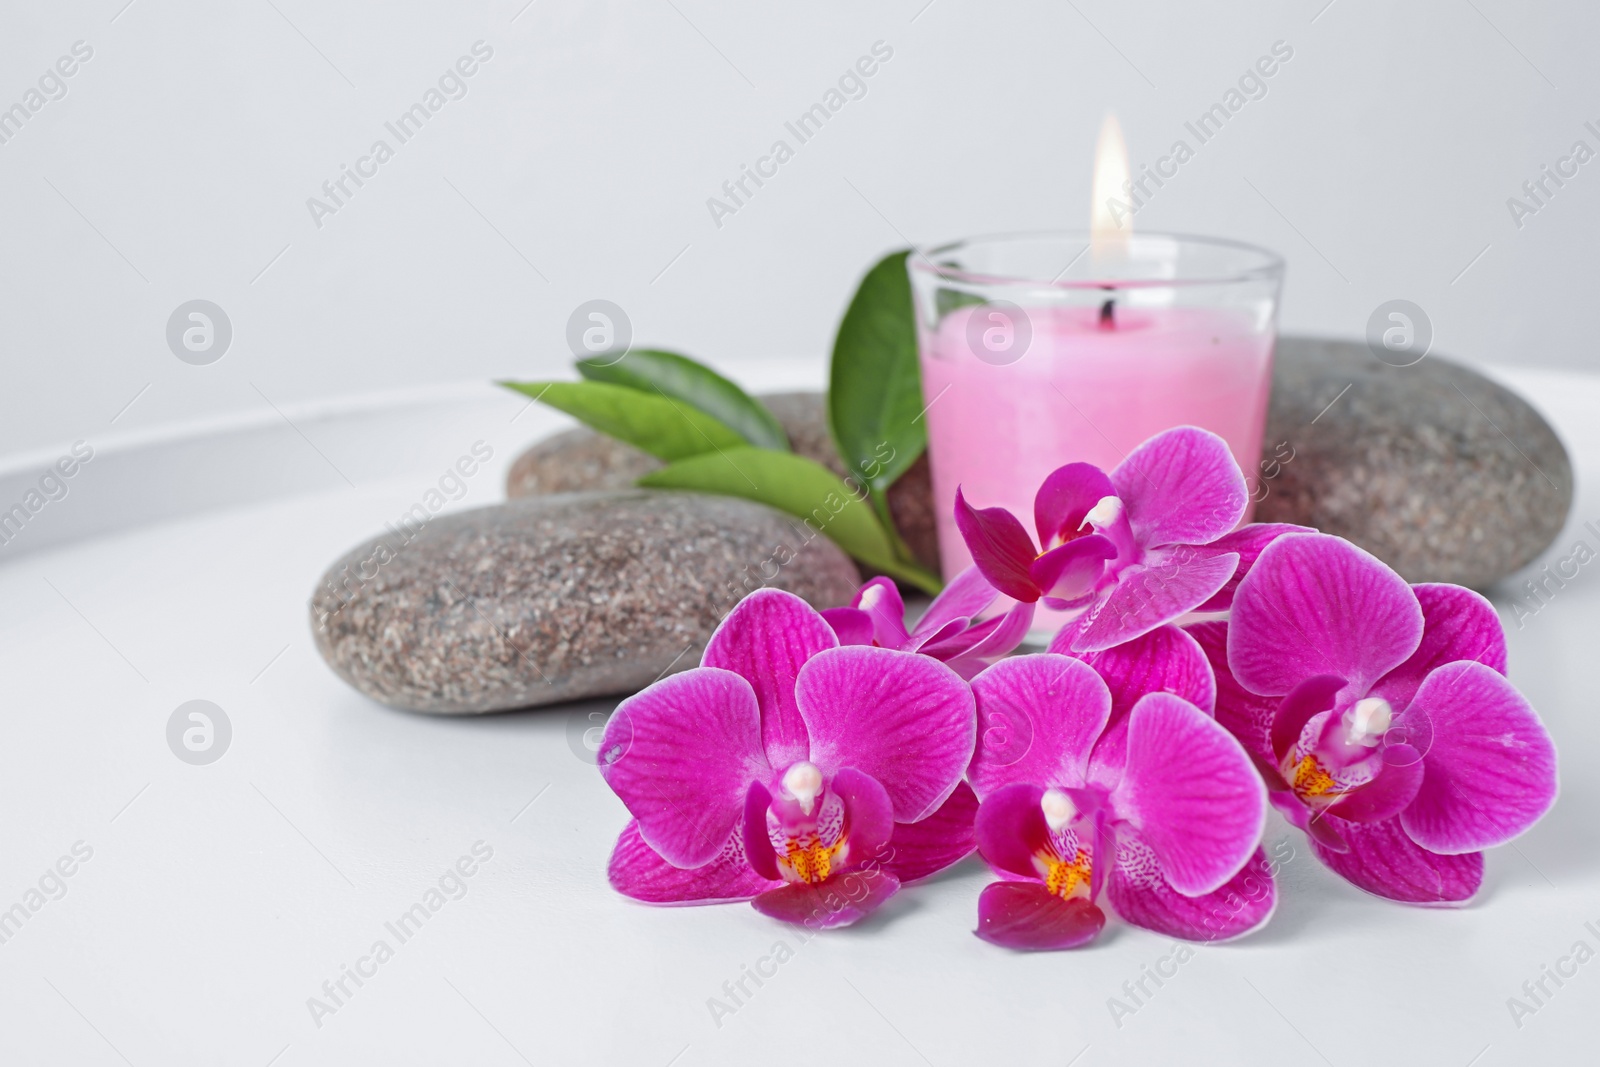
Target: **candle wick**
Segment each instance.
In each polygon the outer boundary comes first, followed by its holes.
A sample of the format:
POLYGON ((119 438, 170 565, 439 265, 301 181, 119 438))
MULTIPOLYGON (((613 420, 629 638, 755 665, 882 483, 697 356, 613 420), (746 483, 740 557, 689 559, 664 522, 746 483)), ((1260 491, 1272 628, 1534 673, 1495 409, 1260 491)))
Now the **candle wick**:
POLYGON ((1098 323, 1100 330, 1115 329, 1114 298, 1107 298, 1100 307, 1098 323))

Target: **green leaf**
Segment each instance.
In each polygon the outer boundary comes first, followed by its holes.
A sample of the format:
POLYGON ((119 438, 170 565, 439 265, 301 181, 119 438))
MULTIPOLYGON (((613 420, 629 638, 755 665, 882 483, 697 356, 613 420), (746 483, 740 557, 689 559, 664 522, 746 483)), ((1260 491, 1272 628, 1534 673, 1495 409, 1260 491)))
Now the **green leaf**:
POLYGON ((626 442, 668 463, 720 449, 743 446, 744 441, 734 430, 687 404, 659 394, 641 392, 624 386, 598 382, 500 382, 500 384, 571 415, 597 431, 626 442))
POLYGON ((831 471, 812 460, 791 453, 741 446, 682 460, 639 478, 638 485, 654 488, 694 490, 744 498, 762 503, 805 521, 811 531, 823 533, 859 561, 934 594, 941 588, 936 576, 897 557, 889 536, 868 505, 831 471))
POLYGON ((787 451, 790 446, 782 426, 766 408, 736 384, 695 360, 673 352, 649 349, 630 349, 623 353, 610 353, 577 361, 577 369, 585 379, 623 386, 648 393, 659 393, 690 405, 725 424, 754 446, 787 451))
POLYGON ((924 405, 918 361, 914 312, 906 263, 909 250, 897 252, 879 261, 864 277, 841 322, 833 349, 828 400, 830 428, 841 457, 880 495, 912 465, 926 447, 925 423, 919 418, 924 405))
POLYGON ((942 320, 945 316, 962 307, 982 305, 988 302, 984 297, 974 294, 947 288, 941 288, 935 291, 935 310, 938 317, 942 320))

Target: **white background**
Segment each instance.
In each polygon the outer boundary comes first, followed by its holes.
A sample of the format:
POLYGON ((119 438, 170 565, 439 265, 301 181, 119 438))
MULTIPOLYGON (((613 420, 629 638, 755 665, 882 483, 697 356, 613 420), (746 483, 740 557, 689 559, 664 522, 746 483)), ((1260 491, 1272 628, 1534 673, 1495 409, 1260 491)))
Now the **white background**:
POLYGON ((1088 214, 1089 156, 1103 111, 1117 109, 1136 161, 1151 161, 1278 39, 1295 55, 1142 212, 1135 224, 1254 240, 1287 255, 1286 329, 1357 337, 1380 301, 1407 297, 1429 311, 1440 350, 1492 366, 1548 414, 1571 448, 1580 492, 1568 530, 1540 564, 1562 557, 1600 514, 1600 384, 1591 350, 1599 162, 1588 166, 1519 232, 1504 201, 1600 120, 1594 6, 1479 0, 1259 3, 710 3, 705 0, 451 4, 111 1, 6 6, 0 20, 0 109, 81 39, 95 55, 0 151, 0 457, 3 476, 30 480, 74 438, 93 442, 97 458, 0 556, 0 909, 10 908, 78 840, 95 855, 0 948, 0 1064, 745 1064, 767 1060, 899 1064, 1506 1064, 1583 1062, 1593 1041, 1600 962, 1589 962, 1519 1027, 1507 1003, 1600 924, 1593 641, 1600 623, 1600 581, 1591 565, 1518 627, 1522 577, 1494 592, 1509 631, 1512 673, 1562 747, 1562 802, 1532 833, 1490 854, 1483 896, 1467 909, 1426 912, 1367 898, 1323 869, 1277 819, 1268 840, 1290 842, 1279 914, 1261 935, 1201 952, 1119 1028, 1107 1001, 1172 950, 1166 939, 1120 926, 1089 951, 1017 957, 970 936, 985 871, 976 859, 895 901, 861 928, 805 944, 760 995, 718 1026, 706 1004, 789 932, 745 907, 648 909, 607 889, 603 863, 626 814, 573 744, 610 700, 459 722, 383 709, 338 681, 313 649, 305 599, 325 563, 405 510, 480 436, 496 451, 458 506, 497 501, 504 464, 558 419, 475 380, 566 372, 566 319, 581 301, 607 297, 628 309, 638 337, 718 361, 758 389, 818 383, 836 319, 862 268, 889 248, 987 231, 1082 225, 1088 214), (704 204, 881 39, 895 56, 747 205, 717 228, 704 204), (304 205, 481 38, 495 57, 319 231, 304 205), (496 851, 471 884, 320 1028, 306 1005, 480 838, 496 851), (182 364, 166 347, 168 315, 193 298, 215 300, 233 320, 233 347, 212 366, 182 364), (174 707, 214 700, 232 720, 232 747, 207 768, 179 762, 164 737, 174 707), (323 402, 368 393, 405 395, 405 404, 323 402))
POLYGON ((569 362, 564 324, 579 302, 603 296, 627 309, 640 341, 670 345, 725 366, 777 357, 820 359, 860 271, 890 248, 997 230, 1085 225, 1093 138, 1108 107, 1120 114, 1134 161, 1152 162, 1251 65, 1281 39, 1295 55, 1134 221, 1137 226, 1230 236, 1279 249, 1290 261, 1282 319, 1286 330, 1357 337, 1379 302, 1407 297, 1433 317, 1437 350, 1485 363, 1592 367, 1593 246, 1600 216, 1600 163, 1589 165, 1518 231, 1505 203, 1522 185, 1600 123, 1600 69, 1592 62, 1600 15, 1594 4, 1485 0, 1230 2, 902 0, 743 4, 697 0, 312 3, 302 0, 107 0, 29 4, 8 0, 0 29, 0 105, 10 106, 78 39, 95 55, 0 151, 0 360, 0 453, 323 396, 558 371, 569 362), (340 212, 317 229, 305 204, 481 38, 495 56, 340 212), (705 203, 881 39, 894 57, 738 214, 715 226, 705 203), (180 364, 163 340, 168 314, 194 297, 221 304, 235 327, 231 351, 209 368, 180 364))

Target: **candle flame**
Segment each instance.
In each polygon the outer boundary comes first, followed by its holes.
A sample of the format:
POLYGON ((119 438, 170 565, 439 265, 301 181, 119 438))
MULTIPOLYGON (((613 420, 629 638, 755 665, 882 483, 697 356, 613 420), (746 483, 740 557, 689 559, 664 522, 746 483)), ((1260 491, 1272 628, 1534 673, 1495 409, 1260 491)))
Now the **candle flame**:
POLYGON ((1090 233, 1093 252, 1096 260, 1109 253, 1114 255, 1125 253, 1131 232, 1131 209, 1125 188, 1131 177, 1127 151, 1118 120, 1113 113, 1107 112, 1099 133, 1094 164, 1090 233))

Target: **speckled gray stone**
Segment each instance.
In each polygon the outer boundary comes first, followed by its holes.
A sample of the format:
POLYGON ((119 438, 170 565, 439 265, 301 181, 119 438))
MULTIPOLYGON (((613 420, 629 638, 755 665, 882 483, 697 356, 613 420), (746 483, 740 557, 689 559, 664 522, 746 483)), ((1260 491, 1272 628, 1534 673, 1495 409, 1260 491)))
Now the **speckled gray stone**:
POLYGON ((632 488, 640 477, 664 465, 649 454, 585 427, 578 427, 545 438, 518 456, 507 473, 506 492, 511 499, 559 493, 632 488))
MULTIPOLYGON (((578 428, 553 435, 531 446, 514 461, 507 475, 507 496, 517 498, 548 493, 632 487, 639 476, 663 466, 658 460, 630 446, 585 428, 578 428)), ((939 560, 928 460, 925 454, 889 489, 888 502, 895 524, 915 558, 937 573, 939 560)), ((782 425, 795 452, 823 464, 844 478, 849 472, 834 446, 827 424, 823 395, 814 391, 763 395, 759 397, 782 425)))
POLYGON ((638 690, 666 672, 693 667, 717 622, 747 590, 765 584, 792 591, 820 609, 848 602, 858 577, 848 557, 823 537, 811 537, 803 525, 767 507, 737 499, 686 493, 626 490, 544 496, 438 517, 405 545, 393 534, 362 544, 332 565, 314 590, 310 606, 315 643, 327 663, 354 688, 388 705, 419 711, 450 714, 491 712, 638 690))
POLYGON ((1300 523, 1348 538, 1390 564, 1407 580, 1448 582, 1483 588, 1536 558, 1560 532, 1572 501, 1573 475, 1566 451, 1548 423, 1520 397, 1466 367, 1432 355, 1412 367, 1396 368, 1377 360, 1364 344, 1289 337, 1278 342, 1273 394, 1264 452, 1270 458, 1284 441, 1295 458, 1279 465, 1255 514, 1258 520, 1300 523))

